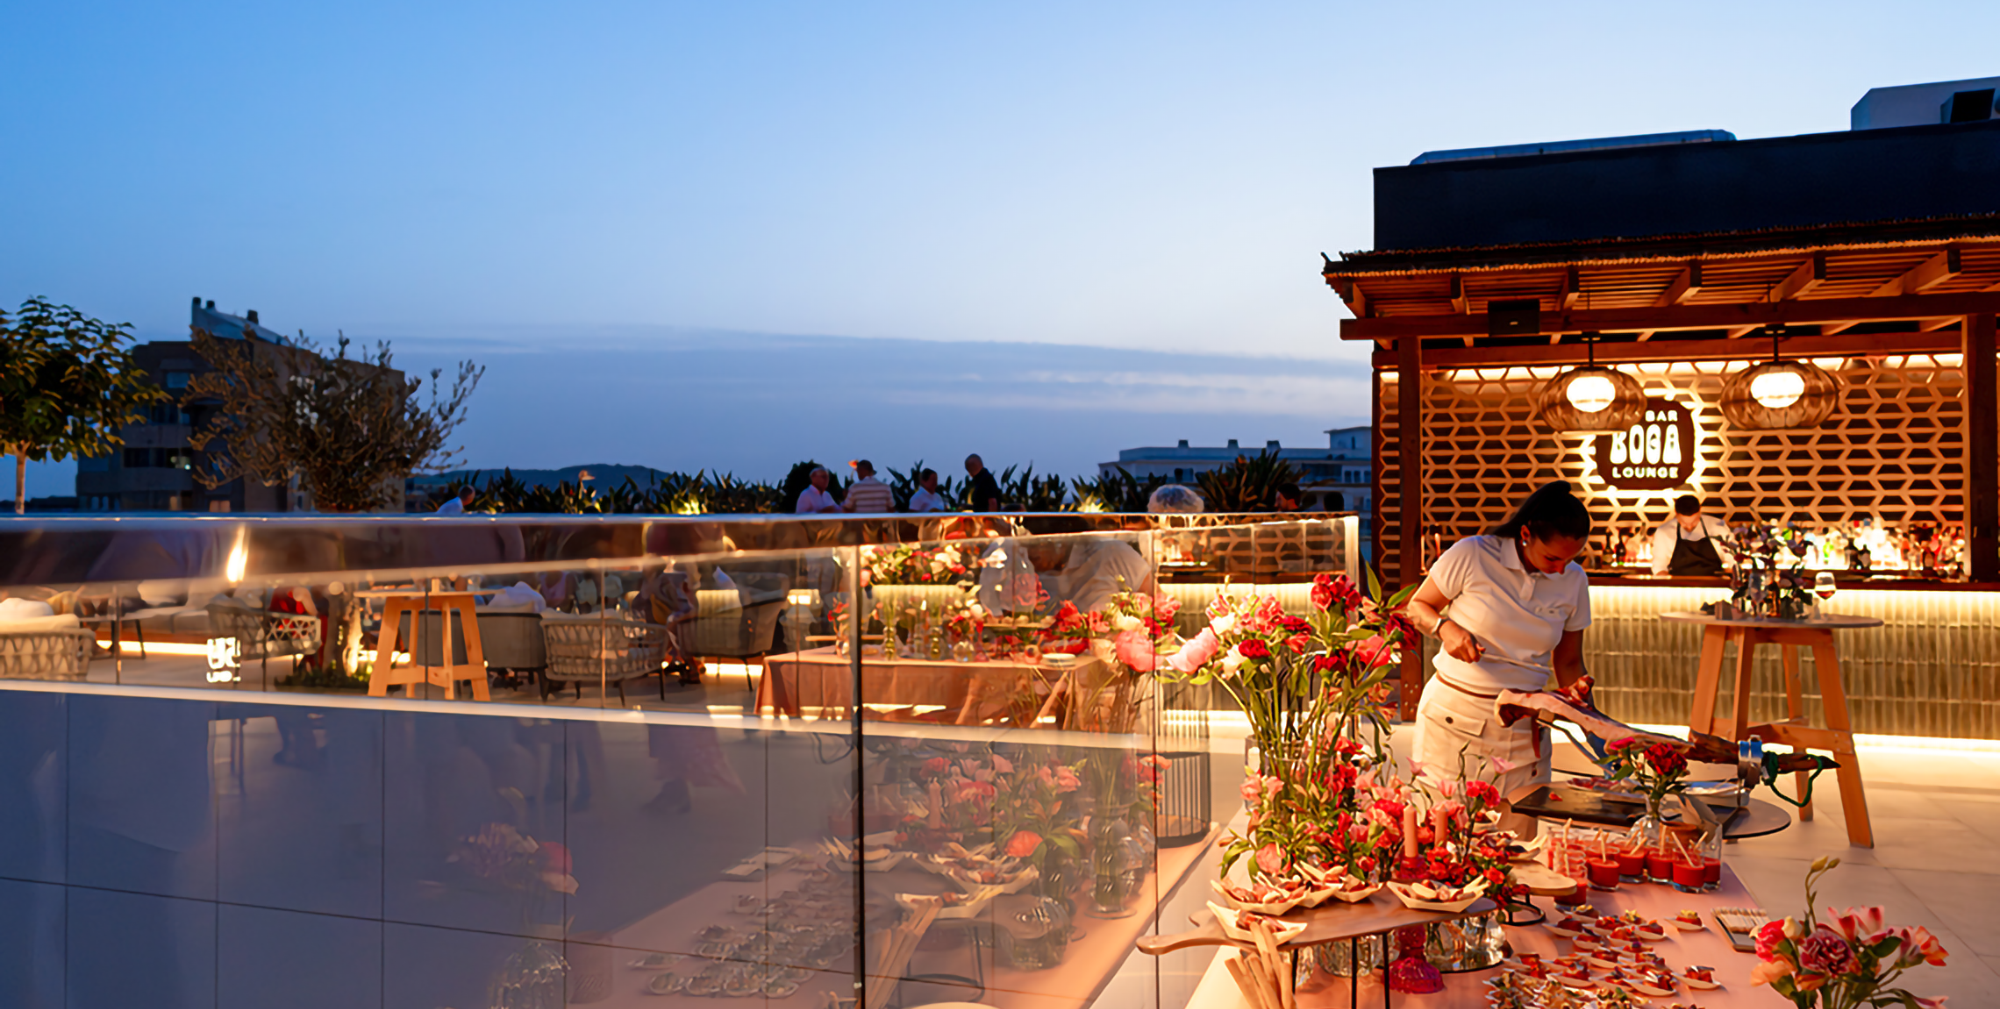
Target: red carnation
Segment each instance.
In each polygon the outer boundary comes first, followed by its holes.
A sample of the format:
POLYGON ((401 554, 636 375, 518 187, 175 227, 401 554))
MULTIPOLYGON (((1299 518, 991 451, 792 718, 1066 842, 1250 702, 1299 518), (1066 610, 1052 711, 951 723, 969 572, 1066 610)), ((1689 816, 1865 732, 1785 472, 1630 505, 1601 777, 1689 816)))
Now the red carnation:
POLYGON ((1258 659, 1269 658, 1271 654, 1268 646, 1263 640, 1253 638, 1241 642, 1237 647, 1238 653, 1245 658, 1258 659))

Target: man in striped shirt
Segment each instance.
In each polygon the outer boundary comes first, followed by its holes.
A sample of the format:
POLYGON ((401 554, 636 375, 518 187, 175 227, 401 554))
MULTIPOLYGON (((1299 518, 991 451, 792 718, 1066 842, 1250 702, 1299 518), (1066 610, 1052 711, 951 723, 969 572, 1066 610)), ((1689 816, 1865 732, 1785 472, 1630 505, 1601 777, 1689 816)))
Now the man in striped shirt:
POLYGON ((842 505, 844 511, 851 513, 889 513, 895 511, 895 502, 891 489, 875 477, 875 470, 870 461, 864 459, 856 461, 852 464, 858 479, 847 489, 842 505))

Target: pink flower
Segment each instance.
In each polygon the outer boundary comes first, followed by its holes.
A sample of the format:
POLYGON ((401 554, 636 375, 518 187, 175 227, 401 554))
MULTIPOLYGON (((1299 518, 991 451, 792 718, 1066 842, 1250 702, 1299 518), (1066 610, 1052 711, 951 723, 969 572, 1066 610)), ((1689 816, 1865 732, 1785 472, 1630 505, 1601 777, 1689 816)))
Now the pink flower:
POLYGON ((1164 625, 1174 620, 1180 608, 1180 604, 1178 600, 1163 593, 1155 597, 1153 601, 1154 618, 1164 625))
POLYGON ((1010 838, 1005 847, 1005 854, 1010 857, 1023 858, 1030 856, 1042 845, 1042 838, 1033 832, 1024 829, 1018 831, 1010 838))
POLYGON ((1883 907, 1873 906, 1865 908, 1851 908, 1844 912, 1837 912, 1831 908, 1826 909, 1834 928, 1842 937, 1851 943, 1870 945, 1894 930, 1885 927, 1883 907))
POLYGON ((1268 843, 1257 851, 1255 858, 1258 865, 1266 874, 1275 876, 1282 872, 1286 864, 1286 859, 1284 854, 1274 842, 1268 843))
POLYGON ((1220 641, 1212 629, 1204 628, 1196 637, 1184 643, 1181 649, 1166 660, 1166 665, 1185 675, 1192 675, 1215 655, 1220 646, 1220 641))
POLYGON ((995 773, 1008 774, 1013 773, 1014 768, 1011 762, 1006 758, 996 753, 991 758, 995 773))
POLYGON ((1394 660, 1396 647, 1379 634, 1349 645, 1349 651, 1368 669, 1394 660))
POLYGON ((1827 981, 1859 970, 1859 964, 1851 946, 1833 930, 1821 925, 1798 944, 1798 974, 1795 983, 1801 991, 1810 991, 1819 987, 1827 981))
POLYGON ((1156 656, 1153 644, 1147 636, 1139 631, 1134 630, 1120 633, 1114 638, 1115 654, 1119 661, 1134 670, 1143 671, 1151 671, 1155 668, 1156 656))
POLYGON ((1254 777, 1250 777, 1240 787, 1240 794, 1245 801, 1254 803, 1261 797, 1260 781, 1254 777))
POLYGON ((1057 793, 1065 793, 1074 791, 1080 786, 1080 782, 1074 771, 1066 765, 1059 765, 1055 770, 1057 793))
POLYGON ((1937 939, 1924 927, 1913 927, 1901 930, 1905 941, 1904 952, 1906 956, 1921 957, 1925 962, 1935 966, 1945 965, 1948 953, 1937 939))

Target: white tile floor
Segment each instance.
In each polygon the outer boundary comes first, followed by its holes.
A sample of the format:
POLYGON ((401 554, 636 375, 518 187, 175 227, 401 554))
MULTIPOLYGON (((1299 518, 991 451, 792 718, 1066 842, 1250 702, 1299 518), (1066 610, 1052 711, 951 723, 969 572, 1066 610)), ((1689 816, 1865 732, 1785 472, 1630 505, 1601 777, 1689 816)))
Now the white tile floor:
MULTIPOLYGON (((1937 934, 1952 956, 1946 968, 1923 968, 1905 977, 1917 994, 1952 996, 1956 1005, 2000 1004, 2000 861, 1993 857, 2000 844, 2000 752, 1929 748, 1864 746, 1860 755, 1876 840, 1873 850, 1848 846, 1838 792, 1829 773, 1815 792, 1816 817, 1773 835, 1732 844, 1725 857, 1765 908, 1776 914, 1800 913, 1807 864, 1821 855, 1838 855, 1845 863, 1823 881, 1821 907, 1880 904, 1892 924, 1922 925, 1937 934)), ((1158 959, 1134 953, 1100 999, 1099 1005, 1183 1007, 1214 954, 1191 950, 1158 959)), ((122 683, 168 686, 204 686, 205 661, 200 657, 158 655, 144 662, 129 657, 123 666, 122 683)), ((699 688, 669 688, 669 706, 681 709, 748 705, 752 681, 742 667, 727 668, 699 688)), ((1205 901, 1217 854, 1212 852, 1158 919, 1160 932, 1179 931, 1205 901)), ((1241 776, 1241 740, 1215 738, 1214 793, 1224 812, 1241 776)), ((104 659, 91 664, 91 682, 112 682, 114 664, 104 659)), ((639 685, 630 691, 634 702, 657 707, 658 690, 639 685)), ((495 699, 536 703, 533 691, 496 693, 495 699)), ((579 700, 571 696, 557 703, 599 705, 595 689, 579 700)), ((244 673, 243 691, 256 690, 256 666, 244 673)), ((273 662, 273 681, 290 664, 273 662)))

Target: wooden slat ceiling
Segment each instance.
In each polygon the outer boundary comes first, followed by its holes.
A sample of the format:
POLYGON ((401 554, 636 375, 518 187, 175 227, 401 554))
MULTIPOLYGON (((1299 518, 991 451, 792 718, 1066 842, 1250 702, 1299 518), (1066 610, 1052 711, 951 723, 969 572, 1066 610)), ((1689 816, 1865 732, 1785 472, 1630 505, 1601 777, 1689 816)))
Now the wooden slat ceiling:
POLYGON ((1342 274, 1333 263, 1324 274, 1351 308, 1359 305, 1367 318, 1484 314, 1493 302, 1536 298, 1542 311, 1648 308, 1674 304, 1703 305, 1750 304, 1788 298, 1803 301, 1841 299, 1900 294, 1957 294, 2000 291, 2000 241, 1933 242, 1905 247, 1735 258, 1631 262, 1384 274, 1342 274), (1928 282, 1918 291, 1894 289, 1893 284, 1943 254, 1955 255, 1958 271, 1952 272, 1942 266, 1918 279, 1928 282), (1785 283, 1803 270, 1812 281, 1787 292, 1785 283), (1689 290, 1686 279, 1691 264, 1699 269, 1700 285, 1689 290), (1578 285, 1565 305, 1572 269, 1578 285))

